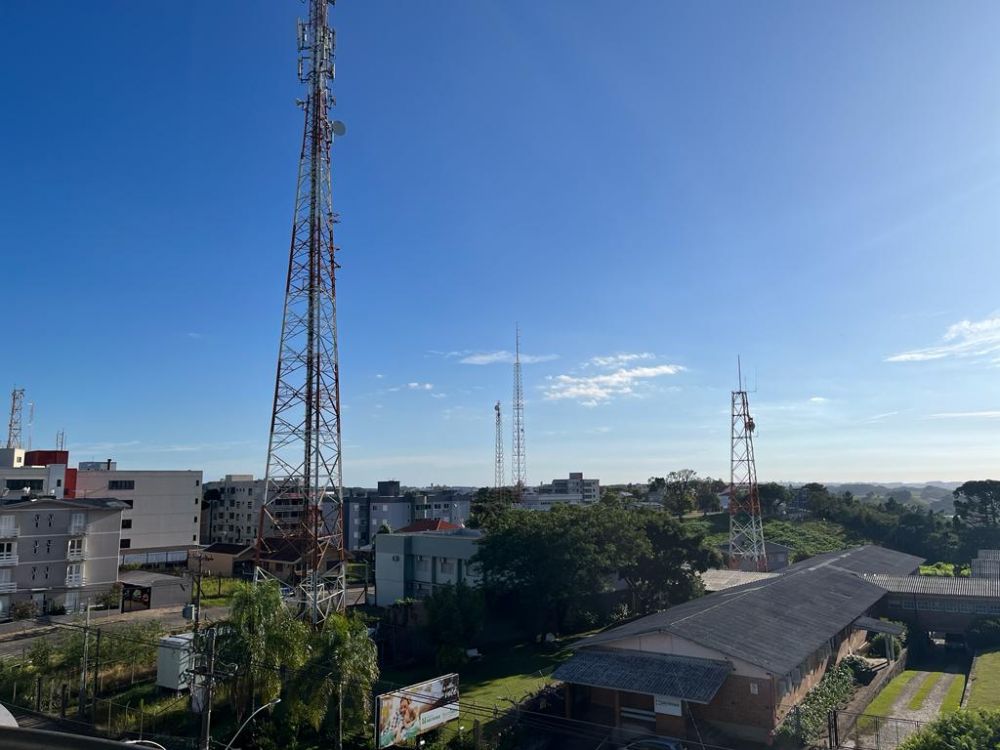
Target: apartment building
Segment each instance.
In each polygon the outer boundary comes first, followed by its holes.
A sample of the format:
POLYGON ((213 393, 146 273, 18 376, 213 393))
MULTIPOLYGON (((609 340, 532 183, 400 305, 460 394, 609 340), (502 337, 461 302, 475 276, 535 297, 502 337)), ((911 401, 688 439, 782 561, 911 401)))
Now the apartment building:
MULTIPOLYGON (((251 474, 225 475, 222 480, 204 483, 203 510, 201 525, 201 538, 203 543, 254 544, 259 533, 262 507, 266 498, 267 482, 263 479, 255 479, 251 474)), ((284 498, 273 503, 263 519, 265 537, 281 534, 279 528, 288 529, 296 527, 301 518, 302 502, 294 498, 284 498)), ((324 516, 330 524, 333 520, 325 509, 324 516)))
MULTIPOLYGON (((378 606, 390 606, 399 599, 426 597, 439 587, 462 582, 477 586, 481 578, 478 568, 472 561, 478 549, 481 531, 462 528, 451 528, 434 531, 421 531, 380 534, 375 538, 376 602, 378 606)), ((442 521, 439 526, 447 525, 442 521)))
POLYGON ((76 496, 79 500, 94 497, 113 497, 127 503, 121 517, 120 564, 161 565, 187 565, 187 551, 198 545, 200 536, 202 493, 202 472, 191 470, 172 471, 150 470, 119 470, 114 461, 86 462, 79 465, 76 481, 76 496))
POLYGON ((43 495, 58 498, 73 497, 76 469, 68 469, 69 455, 67 451, 29 451, 19 448, 0 449, 0 495, 7 499, 43 495))
POLYGON ((356 550, 371 544, 380 528, 387 527, 392 530, 397 530, 417 520, 439 520, 460 526, 466 523, 471 512, 472 490, 463 488, 433 487, 429 489, 403 489, 398 480, 379 481, 375 491, 356 488, 345 490, 344 503, 344 531, 345 547, 350 550, 356 550))
POLYGON ((8 617, 12 603, 21 600, 33 600, 39 613, 65 608, 68 613, 85 608, 87 602, 108 591, 118 578, 118 556, 122 514, 128 505, 120 500, 104 498, 74 500, 39 498, 8 501, 0 505, 0 617, 8 617))
POLYGON ((568 504, 575 505, 596 503, 600 498, 600 484, 598 479, 585 479, 582 472, 572 472, 567 479, 554 479, 551 483, 525 488, 521 503, 522 507, 527 510, 546 511, 556 504, 568 504))

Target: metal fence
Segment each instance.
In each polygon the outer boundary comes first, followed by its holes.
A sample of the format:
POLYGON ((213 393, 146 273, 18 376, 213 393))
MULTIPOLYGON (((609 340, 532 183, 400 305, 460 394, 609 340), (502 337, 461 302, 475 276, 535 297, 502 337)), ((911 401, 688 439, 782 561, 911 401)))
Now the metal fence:
POLYGON ((895 750, 910 736, 920 730, 923 724, 918 721, 892 717, 886 717, 842 711, 835 711, 830 713, 829 732, 829 747, 838 750, 848 748, 856 750, 895 750))

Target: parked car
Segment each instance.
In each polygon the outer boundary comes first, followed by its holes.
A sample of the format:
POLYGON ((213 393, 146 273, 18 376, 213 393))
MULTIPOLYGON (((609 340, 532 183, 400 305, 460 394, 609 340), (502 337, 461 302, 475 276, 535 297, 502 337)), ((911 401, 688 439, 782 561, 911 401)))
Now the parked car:
POLYGON ((625 746, 624 750, 686 750, 680 741, 661 737, 651 736, 634 740, 625 746))

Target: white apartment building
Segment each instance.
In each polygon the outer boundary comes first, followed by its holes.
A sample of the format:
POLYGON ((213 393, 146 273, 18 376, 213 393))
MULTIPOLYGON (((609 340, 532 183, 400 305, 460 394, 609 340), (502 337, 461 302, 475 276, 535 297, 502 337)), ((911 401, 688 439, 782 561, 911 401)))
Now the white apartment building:
POLYGON ((118 579, 119 540, 122 511, 127 507, 124 502, 110 499, 66 500, 40 498, 5 502, 0 507, 0 618, 8 618, 11 604, 19 600, 33 600, 38 614, 65 608, 67 612, 79 611, 90 601, 109 590, 118 579))
MULTIPOLYGON (((254 544, 258 535, 261 511, 266 495, 266 480, 247 475, 227 475, 220 481, 206 482, 203 489, 203 512, 201 526, 201 538, 205 545, 219 542, 233 544, 254 544)), ((264 520, 264 537, 276 535, 275 527, 279 525, 286 530, 295 527, 301 519, 301 501, 286 499, 274 502, 264 520)))
POLYGON ((76 479, 76 497, 84 499, 91 497, 110 497, 124 501, 128 507, 123 511, 121 521, 120 564, 187 564, 187 551, 199 544, 202 495, 202 471, 119 470, 111 460, 101 463, 81 463, 76 479))
POLYGON ((41 451, 26 451, 20 448, 0 449, 0 495, 5 499, 15 499, 25 495, 41 495, 52 496, 60 499, 64 497, 67 469, 66 464, 32 465, 31 460, 32 456, 42 453, 41 451))
POLYGON ((522 498, 522 505, 525 509, 532 510, 547 511, 555 504, 570 504, 575 505, 596 503, 600 498, 600 484, 598 479, 585 479, 582 472, 572 472, 567 479, 555 479, 550 483, 526 488, 522 498))

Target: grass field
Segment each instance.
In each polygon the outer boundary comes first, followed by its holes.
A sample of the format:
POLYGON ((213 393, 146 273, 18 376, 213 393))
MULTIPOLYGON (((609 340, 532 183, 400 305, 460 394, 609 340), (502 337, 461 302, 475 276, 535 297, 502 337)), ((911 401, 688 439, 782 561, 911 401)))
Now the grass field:
POLYGON ((904 689, 909 683, 916 676, 917 672, 912 670, 907 670, 895 678, 883 689, 872 703, 868 707, 865 711, 866 714, 874 716, 888 716, 890 710, 904 689))
POLYGON ((944 674, 940 672, 931 672, 920 685, 911 698, 908 704, 908 708, 915 711, 921 708, 926 698, 939 681, 944 674))
POLYGON ((214 577, 210 578, 206 576, 203 580, 202 587, 202 594, 201 603, 202 607, 223 606, 228 604, 237 585, 240 581, 234 578, 224 578, 214 577))
POLYGON ((952 713, 959 709, 966 683, 966 675, 960 674, 955 676, 946 693, 942 702, 941 711, 941 715, 952 713))
POLYGON ((983 654, 976 660, 975 669, 975 679, 972 684, 968 707, 973 708, 995 709, 1000 708, 1000 649, 989 653, 983 654))

